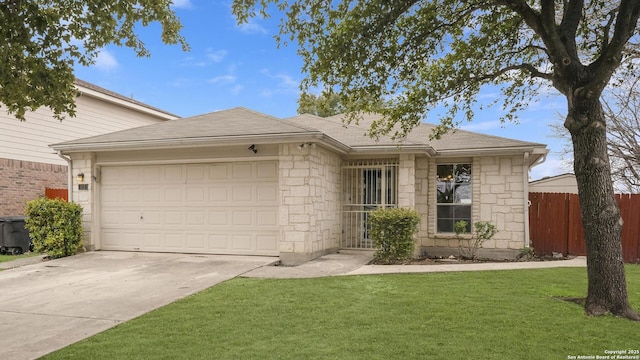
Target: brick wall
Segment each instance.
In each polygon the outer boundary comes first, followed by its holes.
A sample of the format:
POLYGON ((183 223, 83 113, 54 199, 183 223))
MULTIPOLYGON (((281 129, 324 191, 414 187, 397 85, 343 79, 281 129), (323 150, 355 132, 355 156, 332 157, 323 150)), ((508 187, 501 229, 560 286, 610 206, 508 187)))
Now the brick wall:
POLYGON ((55 188, 67 188, 67 167, 62 165, 58 165, 7 159, 0 159, 0 216, 17 216, 24 215, 24 210, 26 202, 35 199, 44 195, 46 187, 55 188))

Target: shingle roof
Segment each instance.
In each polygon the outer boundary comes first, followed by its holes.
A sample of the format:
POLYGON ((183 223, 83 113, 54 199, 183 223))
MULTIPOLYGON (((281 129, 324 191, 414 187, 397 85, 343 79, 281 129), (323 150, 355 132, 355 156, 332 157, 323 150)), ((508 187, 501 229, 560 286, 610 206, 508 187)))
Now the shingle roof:
POLYGON ((261 136, 293 134, 316 134, 317 131, 264 114, 240 107, 231 109, 180 119, 134 128, 97 136, 70 141, 53 145, 54 147, 63 146, 101 144, 108 143, 114 145, 121 143, 181 140, 211 138, 226 138, 244 136, 261 136))
POLYGON ((345 151, 387 151, 391 149, 401 151, 425 151, 432 154, 450 151, 463 151, 486 150, 533 147, 544 149, 546 145, 481 134, 462 130, 445 135, 439 140, 430 141, 429 136, 435 124, 422 123, 413 130, 401 144, 392 140, 390 136, 381 136, 377 141, 367 136, 367 132, 372 122, 380 118, 380 115, 364 115, 359 124, 343 125, 341 115, 324 118, 306 114, 282 119, 240 107, 230 109, 187 118, 179 119, 82 139, 51 145, 55 149, 75 150, 93 148, 108 148, 113 149, 139 145, 149 146, 153 145, 164 146, 191 144, 195 142, 202 143, 229 143, 235 141, 252 141, 260 139, 262 143, 294 138, 298 140, 305 137, 318 139, 322 138, 345 151))
MULTIPOLYGON (((473 149, 487 149, 519 147, 545 147, 544 144, 523 141, 462 130, 456 130, 445 135, 440 140, 429 140, 430 134, 436 125, 427 123, 422 123, 414 128, 401 143, 405 145, 427 145, 438 151, 473 149)), ((390 136, 381 136, 377 142, 366 135, 373 121, 380 119, 382 115, 374 114, 364 114, 358 124, 343 125, 343 115, 336 115, 325 118, 307 114, 303 114, 286 119, 293 123, 298 123, 310 128, 314 128, 352 147, 365 146, 382 146, 397 145, 398 141, 393 141, 390 136)))

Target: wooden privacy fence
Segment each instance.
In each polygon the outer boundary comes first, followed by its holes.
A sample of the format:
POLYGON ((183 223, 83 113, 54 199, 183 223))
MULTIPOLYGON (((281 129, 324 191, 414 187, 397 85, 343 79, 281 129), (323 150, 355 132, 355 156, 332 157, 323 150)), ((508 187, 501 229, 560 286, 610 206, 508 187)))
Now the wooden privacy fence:
MULTIPOLYGON (((578 194, 558 193, 529 193, 530 204, 529 209, 530 237, 531 245, 537 254, 549 255, 553 252, 571 255, 582 256, 586 254, 578 194)), ((619 205, 624 223, 622 233, 623 260, 628 263, 640 263, 640 194, 615 194, 619 205)))
POLYGON ((45 188, 45 197, 48 199, 56 199, 58 198, 63 200, 68 201, 68 190, 66 189, 50 188, 45 188))

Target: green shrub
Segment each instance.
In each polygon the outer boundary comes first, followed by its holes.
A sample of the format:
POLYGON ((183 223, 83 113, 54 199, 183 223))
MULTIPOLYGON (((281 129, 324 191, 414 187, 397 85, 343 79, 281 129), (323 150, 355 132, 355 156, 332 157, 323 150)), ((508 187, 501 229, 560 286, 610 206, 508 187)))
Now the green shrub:
POLYGON ((33 243, 35 252, 46 253, 49 257, 54 258, 64 257, 75 254, 82 246, 82 207, 75 203, 66 202, 62 200, 58 199, 53 200, 44 198, 40 198, 27 203, 25 212, 27 217, 25 221, 25 226, 28 230, 33 243))
POLYGON ((368 222, 370 226, 369 237, 372 239, 377 250, 374 256, 374 260, 378 263, 389 264, 403 262, 408 260, 414 255, 415 247, 414 235, 417 233, 420 220, 419 214, 415 210, 407 209, 387 208, 389 209, 379 209, 369 212, 368 222))
POLYGON ((492 238, 498 231, 495 225, 490 222, 483 221, 475 222, 474 225, 475 233, 468 238, 464 238, 460 235, 467 233, 468 223, 467 221, 459 221, 454 224, 454 230, 458 239, 462 256, 472 259, 476 258, 478 249, 482 247, 484 242, 492 238))

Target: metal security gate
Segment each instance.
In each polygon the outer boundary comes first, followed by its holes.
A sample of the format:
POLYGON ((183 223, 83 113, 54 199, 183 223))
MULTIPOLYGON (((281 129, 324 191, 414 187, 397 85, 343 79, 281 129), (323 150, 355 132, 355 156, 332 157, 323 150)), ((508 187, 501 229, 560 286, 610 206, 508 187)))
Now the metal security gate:
POLYGON ((397 190, 398 164, 397 159, 382 159, 378 160, 366 160, 352 161, 342 167, 343 199, 343 218, 342 247, 352 249, 373 249, 373 243, 368 235, 369 230, 368 217, 369 212, 378 208, 397 207, 397 190))

